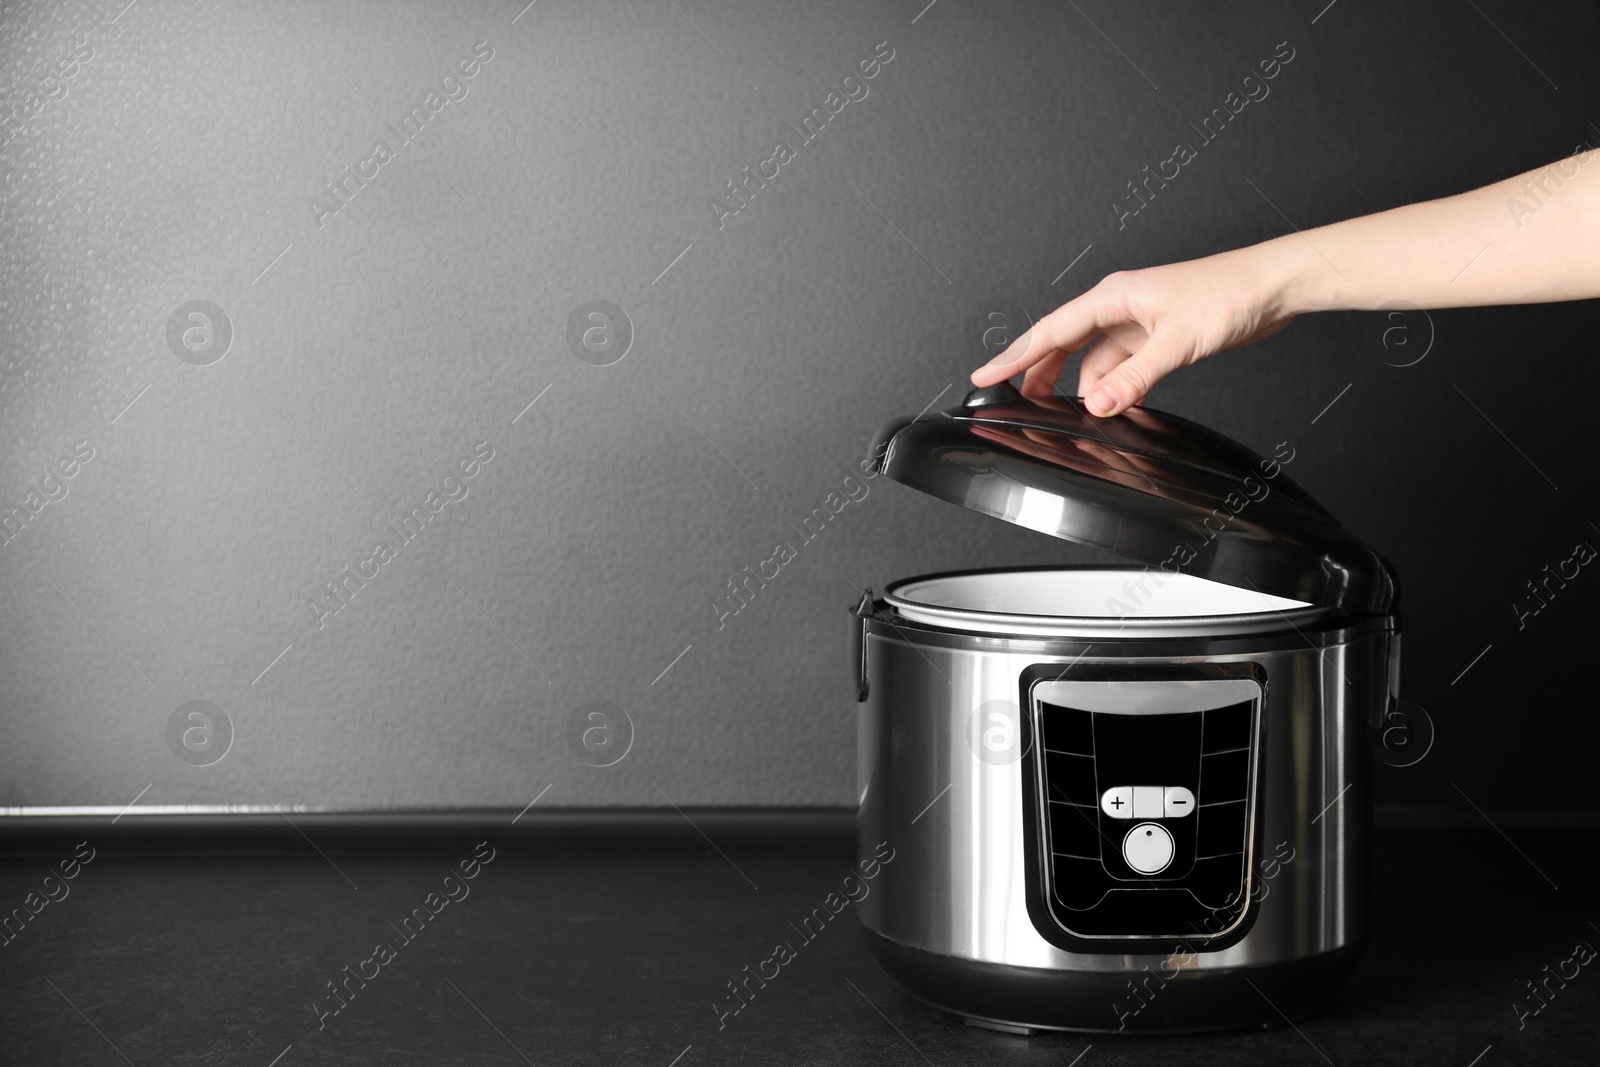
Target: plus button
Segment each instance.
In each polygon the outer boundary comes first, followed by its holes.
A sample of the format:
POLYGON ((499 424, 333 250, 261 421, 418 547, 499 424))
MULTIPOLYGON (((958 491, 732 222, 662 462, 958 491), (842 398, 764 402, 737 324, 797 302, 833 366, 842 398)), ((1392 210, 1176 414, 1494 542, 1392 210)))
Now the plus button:
POLYGON ((1136 803, 1133 786, 1118 786, 1104 791, 1100 798, 1100 808, 1104 815, 1113 819, 1127 819, 1133 816, 1136 803))

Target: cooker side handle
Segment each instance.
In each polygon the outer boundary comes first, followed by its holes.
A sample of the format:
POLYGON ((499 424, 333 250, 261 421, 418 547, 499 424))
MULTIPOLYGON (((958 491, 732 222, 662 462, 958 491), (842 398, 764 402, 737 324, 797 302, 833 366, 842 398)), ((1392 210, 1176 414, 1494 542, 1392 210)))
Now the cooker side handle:
POLYGON ((869 688, 867 657, 866 624, 868 619, 874 616, 873 601, 873 593, 870 587, 863 591, 861 598, 851 610, 857 621, 851 628, 851 660, 857 683, 857 703, 863 702, 868 698, 869 688))
POLYGON ((1401 634, 1397 624, 1383 630, 1374 640, 1371 665, 1373 681, 1367 719, 1367 740, 1372 753, 1382 762, 1391 766, 1404 767, 1414 765, 1426 756, 1433 743, 1434 727, 1422 708, 1407 709, 1400 696, 1401 634))

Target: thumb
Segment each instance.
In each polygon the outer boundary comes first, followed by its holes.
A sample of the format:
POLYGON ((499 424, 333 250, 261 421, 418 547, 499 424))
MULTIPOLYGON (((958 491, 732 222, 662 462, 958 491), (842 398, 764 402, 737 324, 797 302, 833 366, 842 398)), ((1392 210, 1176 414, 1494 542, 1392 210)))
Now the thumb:
POLYGON ((1091 414, 1102 418, 1115 415, 1142 401, 1159 381, 1188 362, 1186 345, 1174 335, 1157 332, 1135 353, 1107 373, 1084 401, 1091 414))

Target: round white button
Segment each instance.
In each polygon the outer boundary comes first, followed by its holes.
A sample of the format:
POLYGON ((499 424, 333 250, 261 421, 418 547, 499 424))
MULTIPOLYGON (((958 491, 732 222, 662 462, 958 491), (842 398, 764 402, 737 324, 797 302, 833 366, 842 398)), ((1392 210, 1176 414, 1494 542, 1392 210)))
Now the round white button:
POLYGON ((1159 873, 1171 864, 1174 853, 1174 843, 1171 834, 1162 826, 1156 823, 1146 822, 1134 826, 1124 838, 1122 849, 1123 856, 1129 867, 1140 874, 1151 875, 1159 873))

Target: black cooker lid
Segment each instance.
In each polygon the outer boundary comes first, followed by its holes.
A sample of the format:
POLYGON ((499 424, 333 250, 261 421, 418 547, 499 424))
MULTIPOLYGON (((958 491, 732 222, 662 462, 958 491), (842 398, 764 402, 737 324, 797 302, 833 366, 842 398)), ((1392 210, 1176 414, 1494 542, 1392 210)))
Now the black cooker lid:
POLYGON ((1177 416, 1138 406, 1110 419, 1090 416, 1079 398, 1026 399, 1009 382, 970 393, 961 405, 936 414, 894 420, 879 433, 873 452, 879 470, 897 481, 972 510, 1063 539, 1100 548, 1157 567, 1355 613, 1388 614, 1394 607, 1398 589, 1390 568, 1290 479, 1283 468, 1295 457, 1290 443, 1279 444, 1272 456, 1262 457, 1227 437, 1177 416))

